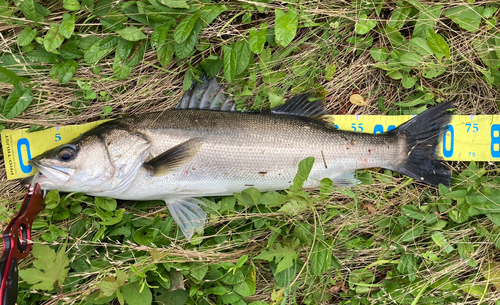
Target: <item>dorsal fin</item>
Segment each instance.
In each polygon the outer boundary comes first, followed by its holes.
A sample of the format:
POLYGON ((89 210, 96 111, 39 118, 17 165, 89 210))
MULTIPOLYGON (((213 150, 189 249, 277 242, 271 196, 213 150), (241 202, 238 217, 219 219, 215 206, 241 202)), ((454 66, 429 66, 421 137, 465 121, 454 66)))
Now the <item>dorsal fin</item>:
POLYGON ((306 93, 299 95, 295 96, 288 101, 286 103, 271 110, 271 113, 276 114, 282 114, 300 116, 304 117, 315 118, 320 116, 329 114, 321 100, 317 100, 310 102, 308 100, 312 93, 306 93))
POLYGON ((181 100, 175 108, 176 109, 198 109, 220 111, 236 111, 235 103, 232 99, 227 97, 222 87, 218 83, 215 77, 210 80, 204 73, 201 78, 203 83, 194 82, 193 86, 187 91, 185 93, 181 100))

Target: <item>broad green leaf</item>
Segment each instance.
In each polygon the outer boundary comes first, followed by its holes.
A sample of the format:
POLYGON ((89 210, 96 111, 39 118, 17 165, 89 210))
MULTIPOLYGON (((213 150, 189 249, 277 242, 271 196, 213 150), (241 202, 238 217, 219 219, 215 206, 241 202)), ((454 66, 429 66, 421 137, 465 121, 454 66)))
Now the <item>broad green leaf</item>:
POLYGON ((24 1, 19 1, 19 8, 23 13, 26 18, 26 19, 34 21, 37 26, 39 22, 43 21, 43 17, 42 19, 36 12, 34 0, 22 0, 24 1))
POLYGON ((252 52, 256 54, 260 54, 262 51, 264 47, 266 41, 267 31, 267 23, 263 23, 260 28, 260 31, 255 28, 251 28, 249 31, 249 45, 252 52))
POLYGON ((62 66, 60 71, 59 72, 59 83, 64 84, 68 83, 73 77, 73 74, 74 76, 77 68, 78 70, 78 65, 75 61, 71 60, 67 60, 62 66))
POLYGON ((407 89, 413 88, 413 87, 417 81, 417 77, 416 76, 412 76, 408 73, 405 73, 403 76, 402 81, 402 85, 407 89))
POLYGON ((416 226, 418 227, 414 227, 404 232, 399 238, 399 242, 408 242, 412 241, 420 236, 424 233, 424 228, 421 226, 416 226))
POLYGON ((186 39, 183 43, 175 43, 175 52, 177 56, 179 59, 183 59, 189 56, 194 49, 196 43, 198 39, 198 36, 202 28, 201 24, 200 23, 196 23, 193 29, 186 39))
POLYGON ((356 33, 360 35, 363 35, 367 33, 372 29, 375 28, 376 24, 377 24, 376 20, 371 20, 366 18, 368 18, 366 14, 361 14, 358 22, 356 22, 355 29, 356 33))
POLYGON ((402 28, 408 18, 409 14, 411 13, 412 9, 411 7, 401 7, 403 8, 398 8, 392 12, 391 17, 388 23, 388 25, 399 30, 400 29, 402 28))
POLYGON ((308 178, 313 166, 315 161, 315 157, 309 157, 300 161, 298 167, 298 171, 295 177, 294 176, 293 185, 290 187, 291 191, 293 186, 293 190, 301 190, 304 183, 308 178))
POLYGON ((231 46, 224 45, 223 48, 223 59, 224 75, 226 79, 229 83, 233 82, 236 73, 236 54, 235 49, 231 46))
POLYGON ((151 44, 153 48, 153 49, 157 49, 164 45, 167 39, 168 34, 170 29, 172 25, 172 23, 167 23, 156 27, 153 32, 151 36, 151 44))
POLYGON ((53 289, 53 285, 57 280, 57 285, 62 286, 65 281, 68 272, 69 260, 65 253, 66 249, 66 244, 64 244, 56 255, 55 251, 48 246, 36 243, 32 248, 32 254, 35 259, 33 263, 34 268, 25 269, 19 271, 19 276, 29 284, 32 285, 31 289, 37 289, 49 291, 53 289))
POLYGON ((420 55, 412 53, 404 53, 400 58, 400 62, 404 65, 410 67, 419 67, 421 64, 422 66, 422 58, 420 55))
POLYGON ((269 95, 270 108, 272 109, 281 105, 285 104, 285 100, 282 95, 278 95, 272 92, 270 92, 269 95))
POLYGON ((208 78, 213 78, 223 67, 223 60, 218 57, 217 55, 213 54, 212 54, 201 62, 200 65, 205 72, 210 77, 208 78))
POLYGON ((56 49, 63 43, 64 39, 64 38, 59 32, 59 28, 57 24, 51 22, 50 27, 50 28, 43 40, 43 44, 45 48, 48 52, 56 53, 57 54, 58 53, 56 49))
POLYGON ((239 75, 240 74, 246 69, 249 63, 251 52, 248 42, 244 40, 239 40, 234 46, 234 48, 236 56, 235 60, 236 62, 235 75, 239 75))
POLYGON ((445 55, 449 60, 450 56, 450 50, 449 46, 441 35, 435 33, 433 29, 429 29, 426 33, 427 43, 434 53, 438 60, 441 60, 445 55))
POLYGON ((20 82, 24 82, 28 80, 28 79, 21 77, 18 76, 13 72, 5 68, 0 66, 0 82, 2 82, 14 85, 15 86, 20 82))
POLYGON ((146 39, 147 37, 140 29, 134 26, 130 26, 120 30, 115 31, 124 39, 130 41, 140 41, 138 40, 146 39))
POLYGON ((454 249, 455 248, 451 245, 450 244, 445 237, 442 232, 435 232, 431 237, 434 242, 447 253, 451 253, 454 249))
POLYGON ((443 5, 437 5, 431 7, 424 3, 417 2, 416 0, 412 4, 422 5, 424 7, 418 10, 421 12, 419 12, 415 26, 413 31, 412 38, 421 38, 425 39, 427 30, 430 29, 434 29, 436 25, 436 21, 439 20, 442 11, 443 5))
POLYGON ((193 14, 186 15, 182 20, 176 27, 174 31, 174 36, 175 42, 179 43, 180 44, 187 40, 191 33, 194 29, 196 23, 199 17, 199 11, 193 14))
POLYGON ((190 275, 194 278, 199 281, 203 280, 208 271, 209 267, 208 264, 204 263, 190 263, 190 275))
POLYGON ((99 44, 99 48, 102 50, 114 48, 118 43, 120 39, 119 37, 110 35, 101 40, 99 44))
POLYGON ((412 254, 402 253, 399 262, 397 266, 397 270, 402 274, 406 275, 409 277, 410 281, 414 281, 416 278, 417 265, 415 256, 412 254))
POLYGON ((283 205, 286 201, 287 200, 286 196, 283 195, 278 192, 266 192, 259 198, 259 202, 267 207, 275 207, 283 205))
POLYGON ((96 197, 94 202, 96 206, 97 206, 102 209, 108 211, 112 211, 116 210, 117 206, 117 204, 116 200, 112 198, 100 197, 96 197))
POLYGON ((140 285, 140 282, 134 282, 126 285, 122 288, 120 290, 122 294, 124 299, 128 305, 139 305, 152 304, 152 294, 150 288, 146 285, 140 285))
POLYGON ((169 65, 173 59, 174 54, 175 50, 175 45, 170 43, 165 43, 167 44, 162 45, 157 51, 158 62, 159 61, 161 65, 165 67, 169 65))
POLYGON ((96 41, 84 54, 84 59, 87 64, 92 64, 96 63, 107 54, 111 51, 109 49, 101 50, 100 47, 100 41, 96 41))
POLYGON ((113 73, 117 79, 125 79, 131 72, 133 68, 127 65, 127 63, 120 57, 120 53, 116 51, 113 66, 113 73))
POLYGON ((183 90, 186 91, 190 89, 193 83, 193 73, 191 69, 187 69, 184 75, 183 84, 183 90))
MULTIPOLYGON (((80 4, 78 0, 63 0, 63 6, 66 10, 75 11, 79 9, 80 9, 80 4)), ((67 38, 69 38, 68 36, 67 38)))
POLYGON ((159 2, 171 8, 180 8, 189 9, 190 7, 185 0, 160 0, 159 2))
POLYGON ((388 58, 389 54, 388 50, 384 47, 380 48, 376 48, 374 47, 370 49, 370 54, 375 61, 379 61, 383 62, 388 58))
POLYGON ((417 53, 422 56, 427 56, 432 55, 434 54, 432 50, 427 43, 426 39, 418 37, 414 38, 412 38, 409 43, 410 46, 412 50, 413 50, 417 53))
POLYGON ((476 33, 479 29, 482 19, 482 14, 485 7, 479 6, 475 6, 475 7, 463 5, 464 6, 458 6, 447 9, 443 14, 450 19, 460 27, 472 33, 476 33))
POLYGON ((402 45, 406 40, 398 30, 387 25, 382 31, 389 39, 389 40, 392 45, 397 47, 402 45))
POLYGON ((21 32, 18 37, 17 40, 19 46, 26 46, 31 43, 36 36, 37 32, 36 29, 32 29, 31 27, 27 26, 21 32))
POLYGON ((280 9, 275 9, 275 29, 276 41, 279 46, 285 47, 289 45, 291 41, 295 38, 297 30, 298 24, 298 15, 296 11, 295 7, 290 7, 286 14, 280 9))
POLYGON ((249 297, 253 295, 256 291, 256 271, 254 267, 249 266, 251 269, 250 273, 249 273, 245 279, 245 280, 238 284, 233 287, 234 292, 238 293, 240 296, 245 297, 249 297))
POLYGON ((63 16, 63 20, 60 26, 59 27, 59 33, 64 36, 64 37, 69 39, 73 33, 74 32, 75 24, 75 12, 71 15, 67 14, 69 13, 64 13, 63 16))
POLYGON ((29 106, 33 99, 33 95, 31 89, 32 88, 25 89, 21 89, 16 87, 12 93, 10 94, 5 103, 2 113, 6 118, 11 119, 19 115, 29 106))
POLYGON ((311 265, 311 271, 313 275, 320 275, 324 274, 329 271, 332 261, 332 252, 329 247, 325 240, 317 240, 312 250, 310 261, 311 265))
POLYGON ((325 68, 325 78, 327 81, 331 81, 332 80, 334 75, 336 71, 336 65, 333 63, 328 65, 325 68))
POLYGON ((293 267, 294 261, 298 258, 298 254, 292 247, 288 246, 283 246, 279 243, 276 243, 276 248, 271 247, 262 251, 259 255, 254 258, 259 259, 265 260, 270 262, 273 261, 278 264, 277 268, 275 273, 278 273, 289 268, 293 267))
POLYGON ((222 5, 206 4, 200 11, 200 15, 199 18, 203 20, 205 24, 203 25, 205 26, 210 24, 214 20, 223 12, 227 10, 227 7, 224 5, 222 5))

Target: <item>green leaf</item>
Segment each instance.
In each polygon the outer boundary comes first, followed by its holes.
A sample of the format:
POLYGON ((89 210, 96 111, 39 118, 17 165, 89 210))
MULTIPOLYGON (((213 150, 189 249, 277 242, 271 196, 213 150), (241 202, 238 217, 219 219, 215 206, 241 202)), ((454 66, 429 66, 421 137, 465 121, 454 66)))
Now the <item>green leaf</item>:
POLYGON ((418 37, 414 38, 412 38, 409 43, 410 46, 412 50, 413 50, 417 53, 422 56, 427 56, 432 55, 434 54, 432 50, 427 43, 425 39, 418 37))
POLYGON ((417 77, 416 76, 412 76, 408 73, 405 73, 403 76, 402 81, 402 85, 407 89, 413 88, 413 87, 417 81, 417 77))
POLYGON ((43 45, 48 52, 56 53, 57 54, 58 53, 56 49, 60 46, 64 40, 64 37, 60 34, 59 33, 59 28, 57 24, 51 22, 50 27, 50 28, 43 40, 43 45))
POLYGON ((117 51, 115 54, 115 56, 113 64, 113 73, 116 78, 121 79, 126 79, 127 77, 131 72, 133 68, 128 65, 127 64, 120 56, 120 53, 117 51))
POLYGON ((189 70, 186 70, 183 81, 183 90, 186 91, 190 89, 193 83, 193 73, 191 69, 187 69, 189 70))
POLYGON ((413 8, 409 7, 401 7, 403 8, 398 8, 392 12, 391 17, 388 23, 388 25, 392 27, 397 29, 401 29, 405 23, 413 8))
POLYGON ((293 185, 289 188, 292 190, 301 190, 304 183, 308 178, 313 166, 315 161, 315 157, 309 157, 300 161, 298 167, 298 171, 295 177, 294 176, 293 185))
POLYGON ((146 285, 140 285, 139 282, 135 282, 128 284, 119 290, 123 295, 124 300, 130 305, 139 305, 152 304, 152 294, 150 288, 146 285))
POLYGON ((78 67, 78 63, 72 60, 67 60, 62 66, 59 72, 59 76, 58 79, 61 84, 65 84, 69 82, 73 77, 78 67))
POLYGON ((368 18, 366 14, 362 14, 361 16, 360 14, 360 20, 356 23, 355 28, 356 33, 360 35, 363 35, 367 33, 375 27, 377 23, 376 20, 371 20, 366 18, 368 18))
POLYGON ((209 267, 208 264, 204 263, 190 263, 190 275, 194 278, 199 281, 203 280, 208 271, 209 267))
POLYGON ((401 236, 400 235, 399 242, 408 242, 412 241, 420 236, 424 233, 424 228, 421 226, 416 226, 418 227, 414 227, 409 230, 405 231, 401 236))
POLYGON ((169 33, 169 31, 172 25, 172 23, 167 23, 156 27, 155 28, 151 36, 151 44, 153 48, 154 49, 158 49, 165 44, 166 41, 169 33))
POLYGON ((158 62, 159 61, 161 65, 165 67, 169 65, 173 59, 175 48, 174 44, 169 43, 165 43, 167 44, 162 45, 157 51, 158 62))
POLYGON ((325 68, 325 78, 328 82, 329 81, 333 80, 333 77, 336 71, 336 65, 333 63, 328 65, 325 68))
POLYGON ((258 30, 254 27, 249 30, 249 45, 252 52, 256 54, 260 54, 262 51, 264 47, 266 40, 267 32, 267 28, 268 24, 267 23, 263 23, 260 28, 260 30, 258 30))
POLYGON ((288 246, 283 247, 280 243, 276 243, 276 248, 271 247, 262 251, 259 255, 254 258, 259 259, 265 260, 271 262, 273 261, 278 264, 275 274, 287 269, 293 267, 294 261, 298 258, 298 254, 292 247, 288 246))
POLYGON ((155 229, 151 228, 151 226, 146 226, 139 229, 134 233, 133 238, 136 243, 140 245, 149 245, 153 242, 154 238, 153 234, 154 234, 155 229))
POLYGON ((56 255, 55 251, 48 246, 36 243, 32 247, 32 254, 35 259, 33 263, 34 268, 25 269, 19 271, 19 276, 29 284, 32 285, 30 289, 37 289, 49 291, 53 289, 53 285, 57 280, 57 285, 61 286, 65 281, 69 268, 69 260, 65 253, 66 249, 66 244, 64 244, 56 255))
POLYGON ((419 67, 421 64, 422 66, 422 58, 420 55, 412 53, 404 53, 400 58, 400 62, 404 65, 410 67, 419 67))
POLYGON ((442 232, 435 232, 431 237, 434 242, 447 253, 451 253, 454 249, 455 248, 451 245, 450 244, 445 237, 442 232))
POLYGON ((25 89, 21 89, 16 87, 12 93, 10 94, 5 103, 2 113, 6 118, 11 119, 19 115, 29 106, 33 99, 33 95, 31 89, 32 88, 25 89))
POLYGON ((69 13, 64 13, 63 16, 63 20, 60 26, 59 27, 59 33, 64 36, 64 37, 69 39, 73 33, 74 32, 75 24, 75 12, 71 15, 67 14, 69 13))
POLYGON ((179 59, 183 59, 189 56, 194 49, 199 34, 202 28, 201 24, 197 22, 194 26, 193 30, 188 36, 186 40, 182 43, 175 43, 175 50, 176 54, 179 59))
POLYGON ((88 50, 84 53, 84 61, 88 64, 90 65, 96 63, 101 59, 107 54, 111 51, 109 49, 101 50, 100 47, 100 41, 96 41, 96 42, 92 44, 88 50))
POLYGON ((124 39, 130 41, 140 41, 138 40, 146 39, 147 37, 140 29, 134 26, 130 26, 120 30, 115 31, 124 39))
POLYGON ((209 78, 213 78, 223 67, 223 60, 218 57, 217 55, 213 54, 212 54, 201 62, 200 65, 205 72, 208 76, 209 78))
POLYGON ((374 47, 370 49, 370 55, 372 56, 373 60, 383 62, 388 58, 389 54, 388 50, 384 47, 380 48, 381 49, 377 48, 374 47))
POLYGON ((234 46, 234 48, 236 56, 235 60, 236 62, 235 74, 238 75, 242 73, 247 67, 249 63, 251 52, 248 42, 244 40, 239 40, 234 46))
POLYGON ((397 269, 400 273, 408 276, 410 280, 410 281, 414 281, 416 278, 417 265, 415 256, 412 254, 402 253, 397 268, 397 269))
POLYGON ((414 1, 411 5, 415 4, 423 6, 419 13, 417 19, 412 36, 414 38, 426 38, 426 33, 428 29, 434 29, 436 25, 436 21, 439 20, 442 11, 443 5, 437 5, 431 7, 424 3, 416 2, 416 0, 411 0, 414 1))
POLYGON ((482 19, 482 15, 484 7, 480 6, 476 7, 467 6, 463 5, 464 6, 458 6, 447 9, 443 14, 448 18, 449 18, 460 27, 472 33, 476 33, 479 29, 482 19))
POLYGON ((230 46, 224 45, 223 48, 223 59, 224 75, 226 79, 229 83, 233 82, 235 76, 236 68, 236 53, 234 48, 230 46))
POLYGON ((199 18, 203 20, 205 24, 205 25, 209 25, 214 20, 223 12, 227 10, 227 6, 223 5, 206 4, 200 11, 200 15, 199 18))
POLYGON ((31 43, 36 36, 37 32, 36 29, 32 29, 31 27, 27 26, 20 32, 18 37, 17 40, 19 46, 26 46, 31 43))
POLYGON ((281 105, 285 104, 285 100, 283 97, 272 92, 270 92, 269 95, 270 108, 272 109, 281 105))
POLYGON ((285 203, 287 199, 286 196, 285 196, 278 192, 266 192, 259 198, 259 202, 267 207, 273 207, 282 206, 284 202, 285 203))
POLYGON ((18 76, 13 72, 5 68, 0 66, 0 82, 11 84, 15 86, 20 82, 24 82, 28 80, 28 79, 21 77, 18 76))
MULTIPOLYGON (((78 0, 63 0, 63 6, 66 10, 75 11, 79 9, 80 9, 80 4, 78 0)), ((69 38, 68 36, 67 38, 69 38)))
POLYGON ((199 12, 197 12, 193 14, 186 15, 183 19, 176 27, 174 31, 174 41, 180 44, 187 40, 191 33, 194 29, 196 23, 199 17, 199 12))
POLYGON ((324 240, 319 239, 321 240, 317 240, 312 250, 310 261, 311 265, 311 271, 313 275, 320 275, 324 274, 329 271, 332 261, 332 252, 329 247, 328 243, 324 240))
POLYGON ((438 60, 441 60, 445 55, 449 60, 450 56, 450 50, 449 46, 441 35, 435 33, 433 29, 428 29, 426 33, 427 43, 434 53, 438 60))
POLYGON ((37 26, 39 21, 43 21, 43 17, 42 19, 37 13, 35 8, 35 4, 33 0, 22 0, 24 1, 19 1, 19 8, 23 13, 27 20, 28 19, 34 21, 37 26))
POLYGON ((190 7, 185 0, 160 0, 159 2, 171 8, 180 8, 189 9, 190 7))
POLYGON ((112 211, 116 210, 117 206, 117 204, 116 200, 112 198, 100 197, 96 197, 94 202, 96 206, 104 210, 108 211, 112 211))
POLYGON ((256 271, 254 267, 249 266, 251 269, 250 273, 249 273, 245 279, 245 280, 238 284, 233 287, 234 292, 238 293, 240 296, 245 297, 249 297, 253 295, 256 291, 256 271))
POLYGON ((276 43, 282 47, 286 47, 295 38, 297 30, 298 24, 298 15, 296 11, 295 7, 290 7, 286 14, 280 9, 275 9, 275 27, 276 43))
POLYGON ((481 265, 480 270, 481 273, 489 283, 493 284, 496 288, 500 288, 500 263, 493 261, 486 261, 481 265))
POLYGON ((383 33, 389 38, 389 42, 394 46, 397 47, 402 45, 406 40, 398 30, 387 25, 383 30, 382 33, 383 33))

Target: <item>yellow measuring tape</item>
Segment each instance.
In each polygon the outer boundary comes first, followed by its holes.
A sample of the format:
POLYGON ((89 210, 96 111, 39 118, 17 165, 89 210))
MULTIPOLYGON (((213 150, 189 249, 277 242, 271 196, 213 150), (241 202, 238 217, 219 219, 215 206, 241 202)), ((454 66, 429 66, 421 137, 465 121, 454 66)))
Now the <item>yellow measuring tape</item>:
MULTIPOLYGON (((500 161, 500 115, 479 115, 475 116, 461 115, 454 115, 448 127, 448 131, 444 134, 442 149, 439 153, 444 160, 453 161, 500 161)), ((3 130, 1 134, 6 169, 8 179, 23 178, 34 174, 34 169, 28 164, 28 160, 48 150, 68 142, 105 121, 99 121, 87 124, 50 128, 45 130, 28 133, 28 129, 16 130, 3 130)), ((333 115, 326 118, 337 128, 348 131, 370 133, 381 133, 393 129, 412 118, 410 115, 398 116, 366 115, 333 115)))

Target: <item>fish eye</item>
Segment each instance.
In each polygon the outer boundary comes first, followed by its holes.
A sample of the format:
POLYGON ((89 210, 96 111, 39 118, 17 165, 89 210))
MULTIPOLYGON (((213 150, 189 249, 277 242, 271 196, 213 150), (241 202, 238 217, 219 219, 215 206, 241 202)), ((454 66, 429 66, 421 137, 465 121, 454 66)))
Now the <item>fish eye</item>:
POLYGON ((76 154, 75 147, 72 145, 69 145, 61 147, 57 153, 58 158, 63 161, 69 161, 73 159, 73 158, 76 154))

